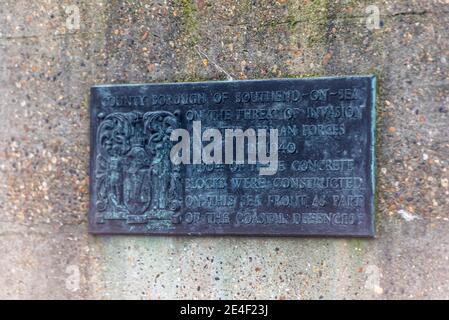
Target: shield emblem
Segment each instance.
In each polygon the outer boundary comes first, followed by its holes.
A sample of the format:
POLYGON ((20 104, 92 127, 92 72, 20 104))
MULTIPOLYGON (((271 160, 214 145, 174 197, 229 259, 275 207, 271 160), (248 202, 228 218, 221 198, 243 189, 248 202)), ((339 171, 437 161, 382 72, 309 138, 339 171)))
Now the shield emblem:
POLYGON ((151 169, 143 168, 135 171, 131 170, 126 173, 124 181, 124 203, 128 210, 130 215, 141 215, 145 213, 149 206, 151 201, 151 169))

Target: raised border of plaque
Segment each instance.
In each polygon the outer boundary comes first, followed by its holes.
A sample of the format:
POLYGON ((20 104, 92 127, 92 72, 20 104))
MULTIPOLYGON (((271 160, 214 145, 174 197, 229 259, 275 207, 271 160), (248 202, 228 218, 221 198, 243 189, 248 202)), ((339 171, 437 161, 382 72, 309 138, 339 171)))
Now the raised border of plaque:
POLYGON ((374 237, 375 188, 376 76, 359 76, 175 83, 98 85, 91 88, 90 109, 90 176, 89 233, 98 234, 183 235, 320 236, 374 237), (174 163, 171 152, 183 137, 173 138, 173 134, 181 129, 188 135, 189 148, 188 163, 174 163), (254 135, 242 136, 243 160, 237 161, 238 140, 227 140, 226 133, 239 130, 254 135), (250 161, 250 137, 257 139, 256 163, 250 161), (219 149, 207 149, 206 145, 218 140, 220 136, 223 155, 217 156, 219 149), (226 151, 235 162, 210 163, 211 159, 224 159, 226 151), (271 173, 261 174, 267 165, 276 168, 271 173), (222 135, 203 138, 208 130, 222 135), (230 141, 234 149, 227 150, 225 141, 230 141), (273 144, 271 133, 274 128, 277 139, 273 144), (262 153, 260 145, 262 140, 266 145, 262 153), (264 154, 266 162, 259 162, 264 154), (275 158, 273 148, 278 151, 275 158))

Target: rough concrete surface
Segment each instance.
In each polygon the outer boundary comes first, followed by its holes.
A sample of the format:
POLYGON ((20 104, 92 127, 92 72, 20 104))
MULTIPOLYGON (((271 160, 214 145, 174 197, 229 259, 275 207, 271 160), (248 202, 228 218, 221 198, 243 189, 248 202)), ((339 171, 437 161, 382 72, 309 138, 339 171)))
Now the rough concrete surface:
POLYGON ((124 1, 52 0, 1 0, 0 8, 0 298, 124 299, 210 298, 329 299, 377 298, 384 299, 449 298, 449 13, 449 0, 376 0, 372 1, 288 0, 269 1, 229 0, 124 1), (88 106, 89 88, 93 84, 242 79, 364 74, 375 73, 379 80, 378 93, 377 194, 376 239, 206 237, 202 238, 168 237, 90 236, 87 232, 88 172, 88 106), (380 14, 379 28, 373 29, 372 8, 366 12, 368 5, 375 5, 380 14), (77 26, 77 7, 80 19, 77 26))

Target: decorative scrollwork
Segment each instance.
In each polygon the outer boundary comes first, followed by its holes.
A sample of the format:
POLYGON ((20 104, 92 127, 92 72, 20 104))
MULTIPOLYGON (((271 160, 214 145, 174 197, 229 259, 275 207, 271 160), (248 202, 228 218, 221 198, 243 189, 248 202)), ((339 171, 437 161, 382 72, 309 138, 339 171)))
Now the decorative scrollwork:
POLYGON ((105 117, 99 125, 97 135, 97 145, 99 149, 96 160, 97 198, 97 210, 102 213, 104 219, 126 219, 131 222, 134 218, 138 222, 154 220, 168 220, 176 222, 176 213, 181 207, 180 167, 172 164, 170 160, 170 151, 172 144, 170 137, 172 131, 178 127, 178 114, 165 111, 152 111, 144 114, 135 111, 126 113, 113 113, 105 117), (138 220, 135 216, 139 216, 138 220))

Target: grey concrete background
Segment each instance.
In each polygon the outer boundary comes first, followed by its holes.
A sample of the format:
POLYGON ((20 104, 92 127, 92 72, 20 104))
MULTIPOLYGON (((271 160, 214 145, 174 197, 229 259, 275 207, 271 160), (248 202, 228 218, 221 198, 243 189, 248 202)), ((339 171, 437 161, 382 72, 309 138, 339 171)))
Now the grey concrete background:
POLYGON ((221 0, 173 1, 1 0, 0 8, 0 298, 91 298, 98 299, 131 298, 145 299, 188 298, 350 299, 355 298, 449 298, 449 174, 448 170, 449 142, 449 2, 445 0, 344 1, 316 0, 241 1, 221 0), (377 238, 373 240, 341 239, 279 238, 98 237, 87 235, 88 171, 88 89, 93 84, 207 80, 233 78, 242 79, 316 76, 373 73, 379 77, 378 128, 378 186, 377 238), (365 10, 370 4, 378 7, 381 21, 378 29, 372 29, 365 10), (79 9, 79 29, 75 13, 71 5, 79 9))

